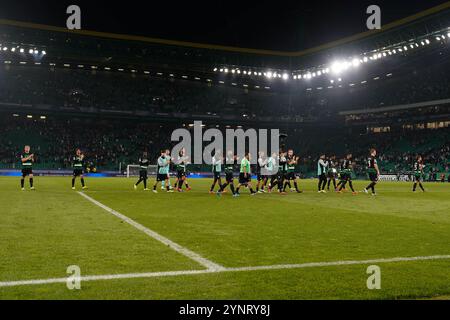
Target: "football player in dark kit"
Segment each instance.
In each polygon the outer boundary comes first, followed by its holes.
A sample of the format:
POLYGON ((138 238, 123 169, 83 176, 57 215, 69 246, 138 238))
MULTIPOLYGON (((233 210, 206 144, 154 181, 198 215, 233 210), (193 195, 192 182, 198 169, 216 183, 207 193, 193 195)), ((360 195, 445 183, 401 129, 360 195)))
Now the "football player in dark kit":
POLYGON ((375 149, 371 149, 370 152, 370 156, 368 157, 367 164, 367 170, 369 178, 371 182, 364 190, 365 193, 367 193, 370 188, 374 197, 376 194, 375 187, 378 181, 380 174, 380 173, 376 158, 377 152, 375 149))
POLYGON ((85 182, 83 173, 84 165, 84 154, 82 154, 81 150, 77 149, 75 155, 72 160, 73 170, 72 185, 72 189, 75 190, 75 181, 77 177, 80 177, 81 185, 82 185, 82 189, 87 189, 85 182))
POLYGON ((143 154, 141 158, 139 158, 139 164, 140 168, 139 175, 139 180, 135 183, 134 188, 136 191, 138 186, 142 181, 143 183, 145 192, 146 191, 150 190, 147 188, 148 174, 148 168, 150 164, 148 157, 148 153, 147 152, 143 152, 143 154))
POLYGON ((337 166, 336 158, 334 155, 327 160, 327 175, 328 179, 327 186, 327 191, 330 191, 330 185, 332 181, 334 190, 336 190, 336 183, 337 173, 336 164, 337 166))
POLYGON ((287 193, 283 190, 285 178, 287 173, 287 157, 286 152, 280 150, 279 161, 277 176, 278 192, 281 194, 285 195, 287 193))
POLYGON ((342 167, 341 178, 343 182, 340 187, 338 192, 340 193, 346 187, 347 183, 350 187, 353 195, 356 195, 357 193, 354 189, 352 180, 353 166, 352 154, 348 154, 344 160, 342 164, 342 167))
POLYGON ((186 165, 187 167, 189 157, 187 156, 186 155, 186 151, 183 147, 183 149, 179 151, 178 157, 175 160, 175 164, 177 175, 177 179, 175 183, 175 187, 178 192, 182 192, 183 190, 183 184, 187 185, 186 186, 186 190, 189 191, 191 190, 188 183, 186 175, 186 165))
POLYGON ((34 156, 35 155, 30 152, 30 145, 29 147, 28 145, 24 147, 24 151, 21 155, 22 176, 21 181, 21 190, 23 191, 25 190, 24 186, 25 178, 29 177, 30 190, 35 190, 34 186, 33 185, 33 170, 34 156))
POLYGON ((299 157, 295 156, 293 150, 289 148, 287 156, 287 165, 286 180, 284 184, 284 188, 283 191, 285 192, 287 187, 292 188, 291 183, 289 182, 293 181, 294 182, 294 186, 297 193, 301 193, 303 192, 299 190, 298 185, 298 177, 297 177, 295 172, 296 166, 298 163, 299 157))
POLYGON ((424 175, 424 165, 422 157, 418 155, 413 167, 414 178, 413 191, 414 193, 416 190, 418 184, 419 186, 424 193, 425 191, 425 190, 422 184, 424 175))
POLYGON ((218 192, 219 194, 223 193, 228 186, 229 186, 231 190, 233 195, 235 195, 234 176, 233 176, 237 158, 233 153, 232 151, 228 151, 226 157, 224 167, 225 174, 225 178, 226 182, 222 185, 221 186, 219 191, 218 192))

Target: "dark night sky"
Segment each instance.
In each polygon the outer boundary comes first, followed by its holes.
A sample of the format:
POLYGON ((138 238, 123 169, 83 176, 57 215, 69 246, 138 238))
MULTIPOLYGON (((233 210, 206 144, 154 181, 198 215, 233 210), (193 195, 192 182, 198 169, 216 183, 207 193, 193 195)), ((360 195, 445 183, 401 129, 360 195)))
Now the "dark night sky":
POLYGON ((94 0, 88 1, 70 0, 48 1, 0 0, 0 18, 47 24, 65 27, 66 16, 65 11, 68 5, 77 4, 82 8, 82 29, 148 36, 168 39, 277 50, 297 50, 304 49, 367 30, 365 26, 367 16, 365 12, 368 5, 377 4, 382 8, 382 24, 396 20, 446 2, 442 0, 410 0, 368 1, 364 0, 308 1, 228 1, 217 0, 203 1, 158 1, 150 0, 106 1, 94 0))

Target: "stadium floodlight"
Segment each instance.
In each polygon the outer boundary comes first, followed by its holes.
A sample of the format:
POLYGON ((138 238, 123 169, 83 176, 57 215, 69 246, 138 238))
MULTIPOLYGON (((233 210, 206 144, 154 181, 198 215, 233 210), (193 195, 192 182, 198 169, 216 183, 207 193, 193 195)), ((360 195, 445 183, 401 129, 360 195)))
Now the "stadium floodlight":
POLYGON ((46 55, 46 51, 44 49, 42 52, 42 55, 46 55))
POLYGON ((214 68, 213 71, 216 72, 217 72, 218 68, 214 68))
POLYGON ((424 46, 425 46, 425 42, 423 41, 421 41, 421 45, 424 46))
POLYGON ((337 61, 332 64, 331 69, 333 72, 333 73, 337 74, 341 72, 342 71, 344 67, 342 63, 337 61))
POLYGON ((262 76, 262 73, 260 72, 258 72, 258 76, 262 76))
POLYGON ((24 53, 25 50, 22 48, 21 47, 19 51, 21 52, 19 53, 24 53))
POLYGON ((363 60, 364 63, 367 63, 368 62, 368 58, 366 57, 364 57, 363 60))
POLYGON ((36 55, 40 52, 38 50, 34 50, 34 54, 36 54, 36 55))
POLYGON ((439 37, 438 35, 436 38, 437 41, 440 41, 441 39, 440 35, 439 37))
POLYGON ((430 41, 427 39, 425 40, 426 44, 430 44, 430 41))
POLYGON ((7 51, 8 49, 9 48, 5 47, 4 46, 3 51, 7 51))
POLYGON ((241 74, 241 71, 238 69, 236 72, 239 74, 241 74))
POLYGON ((314 71, 312 74, 313 79, 315 76, 316 78, 316 73, 314 71))
POLYGON ((341 82, 342 82, 342 78, 338 78, 338 81, 341 82))
POLYGON ((283 74, 282 78, 283 76, 283 80, 288 80, 289 79, 289 75, 285 73, 286 74, 283 74))
POLYGON ((16 50, 16 48, 11 48, 11 52, 15 52, 16 50))
POLYGON ((360 64, 360 60, 356 58, 355 57, 352 61, 353 68, 354 67, 358 67, 360 64))
POLYGON ((297 75, 294 75, 293 78, 295 80, 297 80, 297 75))
POLYGON ((29 54, 33 54, 34 50, 33 52, 33 49, 30 49, 29 52, 29 54))
POLYGON ((233 68, 231 71, 232 74, 235 74, 236 72, 235 68, 234 70, 233 68))
POLYGON ((450 38, 450 31, 448 34, 447 32, 447 37, 450 38))
POLYGON ((228 73, 229 70, 226 68, 224 70, 225 73, 228 73))
POLYGON ((334 82, 334 80, 330 80, 330 83, 333 84, 334 82))

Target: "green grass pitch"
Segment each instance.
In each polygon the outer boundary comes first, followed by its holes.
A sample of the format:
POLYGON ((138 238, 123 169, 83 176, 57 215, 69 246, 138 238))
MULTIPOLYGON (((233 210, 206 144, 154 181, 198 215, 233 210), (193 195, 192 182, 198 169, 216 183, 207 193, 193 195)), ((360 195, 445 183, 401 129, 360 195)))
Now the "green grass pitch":
MULTIPOLYGON (((381 268, 381 290, 367 290, 367 264, 319 266, 304 268, 257 270, 107 280, 83 281, 80 290, 69 290, 65 283, 38 284, 4 287, 1 283, 16 281, 67 277, 66 269, 70 265, 80 265, 82 276, 197 270, 205 270, 204 266, 154 239, 84 198, 70 188, 70 178, 35 177, 36 191, 20 191, 18 178, 0 177, 0 299, 393 299, 450 298, 450 259, 386 262, 375 263, 381 268)), ((232 198, 229 193, 220 197, 208 194, 209 180, 191 180, 193 191, 169 194, 160 190, 158 194, 133 189, 134 179, 117 178, 87 179, 89 187, 85 194, 176 243, 225 268, 235 268, 328 262, 450 255, 450 183, 425 183, 426 193, 411 193, 411 183, 379 183, 377 198, 364 194, 317 194, 314 180, 301 180, 302 194, 261 194, 251 197, 246 190, 241 190, 241 198, 232 198)), ((362 190, 367 182, 355 181, 356 190, 362 190)))

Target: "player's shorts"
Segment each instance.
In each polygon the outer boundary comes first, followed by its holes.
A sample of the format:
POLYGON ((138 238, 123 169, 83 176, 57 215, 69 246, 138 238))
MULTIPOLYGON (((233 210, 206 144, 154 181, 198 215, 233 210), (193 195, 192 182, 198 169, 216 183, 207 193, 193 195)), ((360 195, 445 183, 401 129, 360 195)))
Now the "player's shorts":
POLYGON ((76 177, 81 176, 83 174, 83 170, 81 169, 74 169, 73 172, 73 176, 76 177))
POLYGON ((347 172, 345 175, 345 180, 350 181, 352 180, 352 173, 351 172, 347 172))
POLYGON ((337 175, 337 171, 336 170, 332 171, 334 170, 331 170, 327 172, 327 177, 332 179, 336 179, 337 175))
POLYGON ((239 183, 242 184, 248 184, 251 180, 251 175, 249 174, 248 173, 246 177, 244 174, 245 173, 240 173, 239 178, 239 183))
POLYGON ((148 171, 146 170, 140 170, 139 175, 141 180, 142 179, 147 180, 148 178, 148 171))
POLYGON ((230 172, 225 174, 227 184, 228 183, 232 183, 234 179, 233 174, 234 173, 230 172))
POLYGON ((177 177, 178 179, 182 179, 182 178, 186 177, 186 172, 183 170, 178 170, 177 173, 177 177))
POLYGON ((265 180, 268 176, 267 175, 263 175, 259 173, 257 175, 257 181, 261 181, 265 180))
POLYGON ((32 168, 23 168, 22 171, 22 177, 25 177, 29 175, 33 174, 32 168))
POLYGON ((423 182, 423 175, 421 174, 414 174, 413 179, 414 182, 423 182))
POLYGON ((321 173, 323 174, 318 175, 318 179, 321 180, 326 180, 327 178, 327 177, 326 173, 321 173))
POLYGON ((377 182, 378 181, 378 177, 377 173, 370 172, 368 175, 369 175, 369 180, 373 182, 377 182))
POLYGON ((285 180, 284 179, 286 175, 286 172, 279 171, 276 176, 276 179, 279 181, 285 180))
POLYGON ((295 172, 287 172, 285 176, 285 179, 288 180, 294 180, 296 179, 296 175, 295 172))
POLYGON ((221 177, 221 172, 213 172, 214 179, 220 179, 221 177))
POLYGON ((158 182, 160 181, 164 181, 168 179, 168 174, 159 174, 158 172, 157 176, 157 180, 158 182))

